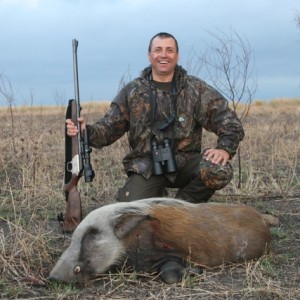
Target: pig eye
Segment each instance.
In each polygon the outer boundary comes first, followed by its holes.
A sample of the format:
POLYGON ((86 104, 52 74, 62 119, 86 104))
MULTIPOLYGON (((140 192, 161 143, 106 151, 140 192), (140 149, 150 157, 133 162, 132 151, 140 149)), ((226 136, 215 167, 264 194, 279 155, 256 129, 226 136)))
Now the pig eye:
POLYGON ((96 228, 90 228, 89 232, 87 233, 90 235, 97 235, 101 232, 96 228))
POLYGON ((84 244, 91 242, 89 241, 100 240, 101 238, 102 232, 96 227, 94 227, 90 226, 92 227, 87 228, 86 232, 83 235, 81 241, 82 246, 86 245, 84 244))

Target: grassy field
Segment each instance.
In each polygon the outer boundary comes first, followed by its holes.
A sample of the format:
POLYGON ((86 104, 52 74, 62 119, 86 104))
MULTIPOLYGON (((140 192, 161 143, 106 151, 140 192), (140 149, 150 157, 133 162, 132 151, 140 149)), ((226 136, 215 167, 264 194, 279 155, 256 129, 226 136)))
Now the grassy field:
MULTIPOLYGON (((228 187, 217 193, 212 200, 217 202, 242 203, 256 207, 259 211, 277 216, 281 223, 272 229, 272 239, 271 252, 259 260, 204 270, 203 274, 187 274, 180 284, 164 285, 153 275, 148 274, 124 273, 104 276, 83 286, 47 282, 47 276, 60 255, 70 242, 70 237, 62 234, 56 215, 65 210, 65 199, 62 191, 64 172, 64 129, 65 107, 44 107, 0 108, 2 125, 0 155, 0 299, 285 299, 300 299, 300 261, 299 257, 300 237, 300 100, 278 100, 267 103, 257 101, 253 104, 244 125, 247 136, 240 146, 241 156, 241 187, 238 189, 238 161, 236 156, 232 162, 235 172, 235 177, 228 187)), ((122 166, 122 158, 128 150, 126 136, 112 146, 92 151, 92 163, 96 172, 95 181, 91 184, 80 182, 80 187, 84 215, 95 208, 114 201, 115 194, 126 178, 122 166)), ((91 123, 104 113, 108 103, 98 104, 83 104, 83 114, 91 123)), ((214 146, 215 139, 211 134, 205 133, 204 147, 214 146)))

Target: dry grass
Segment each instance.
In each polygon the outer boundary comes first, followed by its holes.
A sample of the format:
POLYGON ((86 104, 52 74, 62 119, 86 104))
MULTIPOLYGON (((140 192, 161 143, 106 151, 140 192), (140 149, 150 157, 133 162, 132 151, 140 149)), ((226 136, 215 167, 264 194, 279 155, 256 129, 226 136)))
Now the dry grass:
MULTIPOLYGON (((202 274, 187 274, 181 283, 168 286, 162 283, 152 274, 122 273, 103 277, 82 287, 71 284, 47 283, 47 275, 61 253, 69 244, 70 238, 62 235, 56 217, 59 212, 64 211, 65 200, 62 191, 64 169, 64 107, 26 107, 14 109, 1 108, 2 124, 1 136, 0 171, 0 297, 10 299, 199 299, 299 299, 300 274, 299 247, 300 235, 299 231, 300 185, 300 101, 280 99, 269 103, 255 102, 245 123, 246 137, 241 146, 242 172, 242 187, 237 189, 237 159, 232 160, 236 175, 231 185, 214 196, 213 200, 221 202, 241 202, 254 206, 264 212, 271 212, 279 217, 280 225, 272 230, 273 242, 271 252, 257 261, 205 270, 202 274)), ((112 202, 119 186, 123 184, 125 177, 122 167, 122 157, 128 150, 126 136, 112 146, 99 150, 93 150, 92 160, 96 175, 93 184, 80 183, 84 214, 101 205, 112 202)), ((107 104, 88 103, 83 105, 83 113, 92 121, 103 114, 107 108, 107 104)), ((214 145, 214 140, 211 135, 205 134, 205 146, 214 145)))

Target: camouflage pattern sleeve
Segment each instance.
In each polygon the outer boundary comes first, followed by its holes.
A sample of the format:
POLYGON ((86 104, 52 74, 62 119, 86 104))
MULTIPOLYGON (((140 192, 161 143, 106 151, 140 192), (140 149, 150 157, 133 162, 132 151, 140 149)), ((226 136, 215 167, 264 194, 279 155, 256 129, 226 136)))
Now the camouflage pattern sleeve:
POLYGON ((226 150, 229 154, 231 159, 234 156, 239 145, 240 141, 242 141, 244 137, 244 131, 241 122, 236 114, 228 105, 228 101, 216 90, 208 85, 204 83, 204 86, 201 97, 201 102, 202 112, 204 112, 204 118, 203 127, 207 130, 214 133, 218 136, 216 148, 226 150))
POLYGON ((124 133, 128 131, 129 127, 129 113, 127 103, 127 91, 125 86, 118 94, 112 102, 108 111, 100 120, 91 125, 87 125, 90 146, 97 148, 110 145, 123 136, 124 133))

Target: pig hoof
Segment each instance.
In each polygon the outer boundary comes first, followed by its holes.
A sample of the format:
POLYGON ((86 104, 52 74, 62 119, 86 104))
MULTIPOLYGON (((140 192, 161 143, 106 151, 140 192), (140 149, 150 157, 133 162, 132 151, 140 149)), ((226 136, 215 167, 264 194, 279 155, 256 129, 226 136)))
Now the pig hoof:
POLYGON ((199 267, 189 267, 191 268, 186 268, 187 273, 191 275, 199 275, 203 273, 203 269, 199 267))
POLYGON ((174 261, 169 261, 167 262, 161 266, 160 271, 160 277, 162 280, 164 282, 168 284, 176 283, 181 281, 184 274, 185 268, 180 264, 174 261))

